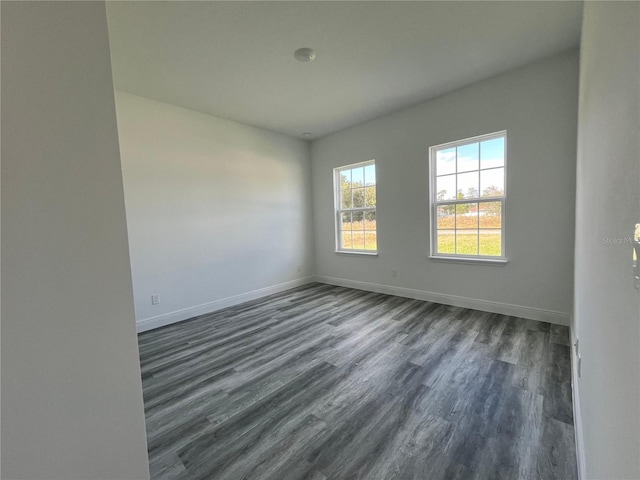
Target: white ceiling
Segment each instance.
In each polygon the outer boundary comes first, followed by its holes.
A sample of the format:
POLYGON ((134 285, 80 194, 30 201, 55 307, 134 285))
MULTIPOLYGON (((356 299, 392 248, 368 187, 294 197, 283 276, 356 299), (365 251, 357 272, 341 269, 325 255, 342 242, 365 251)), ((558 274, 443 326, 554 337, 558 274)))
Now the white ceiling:
POLYGON ((304 131, 316 138, 436 96, 578 45, 581 25, 582 2, 553 1, 469 2, 315 2, 311 1, 293 2, 164 2, 107 2, 114 81, 117 89, 301 138, 304 131), (312 47, 317 53, 316 61, 304 64, 294 60, 293 53, 299 47, 312 47))

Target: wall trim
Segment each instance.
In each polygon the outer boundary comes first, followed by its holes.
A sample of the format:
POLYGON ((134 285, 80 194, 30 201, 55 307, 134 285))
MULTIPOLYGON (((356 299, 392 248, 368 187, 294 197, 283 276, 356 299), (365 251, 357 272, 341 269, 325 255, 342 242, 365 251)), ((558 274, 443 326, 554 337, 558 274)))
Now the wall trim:
MULTIPOLYGON (((458 296, 401 287, 326 276, 309 276, 220 299, 210 302, 135 321, 138 333, 158 328, 198 316, 214 312, 225 308, 280 292, 310 283, 316 282, 415 299, 490 312, 542 321, 560 325, 569 326, 569 314, 554 311, 458 296)), ((575 367, 572 359, 572 376, 575 377, 574 373, 575 367)), ((574 407, 579 404, 574 400, 574 407)), ((574 395, 578 391, 574 388, 574 395)))
POLYGON ((489 301, 453 295, 444 294, 388 285, 371 283, 347 279, 324 276, 316 276, 315 281, 323 283, 374 292, 427 301, 460 307, 524 318, 546 322, 565 326, 569 326, 570 315, 566 313, 529 307, 489 301))
POLYGON ((251 291, 220 299, 214 301, 183 309, 170 312, 136 321, 136 329, 138 333, 158 328, 192 318, 198 316, 210 313, 232 306, 284 291, 314 282, 314 277, 309 276, 251 291))
POLYGON ((579 387, 578 377, 576 347, 576 339, 572 321, 570 326, 571 352, 571 376, 572 398, 576 455, 578 475, 578 480, 582 480, 586 479, 586 460, 584 448, 584 442, 580 404, 579 387))

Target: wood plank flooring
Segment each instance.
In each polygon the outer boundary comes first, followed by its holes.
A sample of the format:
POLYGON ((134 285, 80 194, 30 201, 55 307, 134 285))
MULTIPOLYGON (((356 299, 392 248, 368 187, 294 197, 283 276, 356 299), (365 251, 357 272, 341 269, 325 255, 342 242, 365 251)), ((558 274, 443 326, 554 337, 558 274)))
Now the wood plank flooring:
POLYGON ((312 284, 139 335, 150 465, 153 480, 230 479, 291 480, 366 479, 371 480, 506 479, 569 480, 577 478, 571 397, 569 329, 540 322, 322 284, 312 284))

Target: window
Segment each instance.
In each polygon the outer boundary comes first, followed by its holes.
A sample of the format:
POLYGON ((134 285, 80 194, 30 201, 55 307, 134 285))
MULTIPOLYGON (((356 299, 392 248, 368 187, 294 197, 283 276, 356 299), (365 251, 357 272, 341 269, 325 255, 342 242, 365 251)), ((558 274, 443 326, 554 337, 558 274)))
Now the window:
POLYGON ((336 248, 338 252, 368 253, 373 254, 377 253, 376 202, 376 181, 375 160, 341 167, 334 169, 334 181, 336 220, 336 248))
POLYGON ((436 146, 430 148, 431 214, 431 257, 437 257, 505 261, 505 229, 504 217, 506 197, 505 179, 506 157, 506 133, 505 131, 436 146))

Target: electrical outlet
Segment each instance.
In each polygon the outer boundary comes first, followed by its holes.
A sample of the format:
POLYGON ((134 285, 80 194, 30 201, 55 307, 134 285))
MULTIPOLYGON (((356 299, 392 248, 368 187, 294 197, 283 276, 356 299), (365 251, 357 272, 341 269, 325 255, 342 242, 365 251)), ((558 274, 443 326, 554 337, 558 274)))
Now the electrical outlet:
POLYGON ((160 302, 159 296, 158 294, 155 294, 151 295, 151 304, 154 305, 158 305, 160 302))
POLYGON ((581 375, 581 355, 579 349, 580 344, 579 340, 576 336, 576 340, 574 344, 575 350, 575 354, 577 358, 577 364, 576 366, 577 370, 577 374, 580 379, 581 375))
POLYGON ((577 374, 580 379, 581 376, 581 360, 582 360, 580 355, 578 355, 577 358, 577 374))
POLYGON ((297 273, 302 273, 302 267, 303 266, 299 265, 297 267, 297 273))
POLYGON ((397 278, 398 274, 398 271, 396 270, 391 270, 391 277, 393 278, 397 278))

